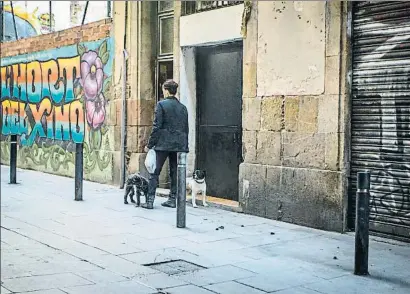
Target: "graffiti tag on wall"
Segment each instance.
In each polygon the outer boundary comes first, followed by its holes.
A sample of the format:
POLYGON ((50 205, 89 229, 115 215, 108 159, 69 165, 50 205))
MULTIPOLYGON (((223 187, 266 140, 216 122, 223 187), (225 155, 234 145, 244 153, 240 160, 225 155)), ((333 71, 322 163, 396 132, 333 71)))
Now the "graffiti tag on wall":
POLYGON ((357 3, 354 16, 357 20, 357 32, 354 36, 354 56, 355 63, 353 69, 355 78, 352 87, 356 111, 356 118, 362 125, 354 131, 354 138, 358 143, 355 147, 360 156, 356 155, 355 165, 361 168, 370 170, 372 175, 371 184, 370 214, 371 226, 386 233, 398 236, 410 237, 410 123, 409 115, 410 103, 408 92, 410 79, 409 62, 407 48, 410 40, 410 36, 405 29, 410 25, 409 12, 405 9, 402 16, 399 12, 400 8, 395 6, 394 12, 381 5, 376 17, 374 13, 374 8, 370 2, 357 3), (370 25, 377 29, 369 30, 370 25))
POLYGON ((82 143, 84 139, 84 117, 83 104, 74 97, 74 82, 80 72, 80 56, 76 56, 69 58, 59 58, 42 62, 34 61, 27 63, 19 63, 1 67, 1 103, 3 119, 2 128, 2 135, 21 135, 21 145, 31 146, 37 137, 59 140, 72 141, 76 143, 82 143), (45 120, 46 129, 42 128, 45 120))
POLYGON ((76 143, 84 143, 84 168, 85 174, 95 174, 98 178, 111 176, 110 165, 112 161, 111 146, 106 119, 108 105, 111 95, 111 81, 113 58, 113 42, 111 37, 103 40, 90 42, 1 59, 1 124, 1 159, 7 161, 9 157, 9 141, 12 134, 18 135, 18 139, 20 147, 18 157, 22 165, 29 164, 29 160, 37 167, 41 167, 47 170, 50 166, 54 172, 67 173, 68 165, 74 163, 73 156, 76 143))
POLYGON ((109 79, 106 83, 107 76, 104 72, 104 67, 108 61, 109 53, 107 49, 107 39, 95 50, 89 50, 83 45, 79 45, 75 56, 67 57, 59 57, 44 61, 35 61, 14 63, 1 67, 1 96, 2 122, 2 135, 21 135, 21 146, 32 146, 36 137, 79 143, 84 141, 84 104, 85 104, 87 123, 93 131, 98 131, 102 125, 105 119, 106 96, 103 91, 107 92, 110 87, 109 79))

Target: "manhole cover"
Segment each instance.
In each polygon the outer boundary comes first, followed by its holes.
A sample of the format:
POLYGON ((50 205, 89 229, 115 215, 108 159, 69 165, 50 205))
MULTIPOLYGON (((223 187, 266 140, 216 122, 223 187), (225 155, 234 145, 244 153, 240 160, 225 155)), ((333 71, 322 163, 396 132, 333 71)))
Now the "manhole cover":
POLYGON ((160 271, 169 275, 179 274, 181 273, 199 270, 207 268, 184 260, 173 260, 171 261, 160 262, 158 263, 144 264, 144 266, 146 266, 156 270, 160 271))

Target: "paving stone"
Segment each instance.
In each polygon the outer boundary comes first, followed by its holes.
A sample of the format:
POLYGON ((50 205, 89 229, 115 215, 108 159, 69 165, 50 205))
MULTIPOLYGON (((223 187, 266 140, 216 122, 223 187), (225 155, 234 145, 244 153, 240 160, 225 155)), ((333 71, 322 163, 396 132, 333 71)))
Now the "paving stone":
POLYGON ((298 263, 294 263, 288 262, 292 259, 287 259, 283 260, 282 258, 276 257, 271 257, 266 259, 258 260, 254 260, 246 262, 236 264, 236 266, 241 268, 246 269, 259 274, 264 274, 272 272, 281 271, 285 271, 298 270, 302 269, 298 263))
MULTIPOLYGON (((162 199, 157 197, 154 210, 149 211, 122 204, 123 191, 116 187, 84 181, 85 202, 75 202, 72 198, 73 179, 30 171, 18 170, 22 185, 7 185, 7 177, 0 178, 3 197, 1 203, 1 279, 7 289, 7 283, 20 287, 42 287, 36 293, 53 294, 63 291, 70 293, 157 293, 156 287, 168 287, 165 291, 172 293, 239 293, 244 289, 249 293, 270 290, 280 293, 340 293, 409 293, 410 265, 408 261, 410 247, 406 244, 371 237, 369 263, 370 277, 357 277, 352 275, 354 248, 354 235, 320 231, 272 220, 210 208, 195 209, 187 206, 187 229, 175 228, 175 210, 161 207, 162 199), (166 261, 177 259, 185 260, 209 268, 189 273, 167 276, 142 264, 166 261), (65 276, 64 280, 55 277, 51 282, 43 277, 65 276), (188 285, 171 287, 188 283, 196 283, 204 286, 188 285), (42 182, 41 193, 37 193, 38 182, 42 182), (214 230, 220 226, 224 226, 223 230, 214 230), (49 246, 58 247, 57 251, 49 246)), ((7 174, 9 167, 1 166, 1 172, 7 174)))
POLYGON ((41 290, 45 290, 55 288, 84 285, 92 284, 93 283, 71 273, 62 273, 64 274, 59 274, 38 276, 26 277, 11 279, 3 279, 3 286, 13 292, 19 292, 41 290))
POLYGON ((188 283, 178 279, 174 278, 173 277, 166 274, 161 273, 157 273, 159 274, 147 275, 138 277, 138 276, 133 279, 133 281, 135 281, 139 283, 144 285, 148 285, 157 289, 162 289, 176 287, 181 286, 189 284, 188 283))
POLYGON ((1 255, 2 267, 3 265, 14 264, 23 264, 34 263, 42 260, 41 256, 42 256, 41 252, 42 253, 44 254, 45 250, 38 251, 34 250, 26 251, 28 250, 17 250, 13 249, 7 250, 1 248, 1 255))
POLYGON ((169 237, 167 238, 161 238, 155 239, 141 240, 137 243, 135 245, 139 250, 144 251, 149 251, 170 248, 188 246, 194 246, 192 247, 198 246, 198 243, 193 242, 179 237, 169 237))
POLYGON ((176 278, 180 279, 195 285, 202 286, 234 280, 243 278, 247 277, 251 277, 255 275, 255 273, 229 265, 224 266, 207 269, 197 271, 179 275, 175 275, 176 278))
POLYGON ((315 283, 311 283, 303 287, 323 293, 341 294, 348 293, 363 293, 365 288, 367 293, 378 294, 391 293, 404 294, 408 294, 410 289, 410 284, 405 285, 401 283, 392 283, 388 281, 375 278, 369 277, 358 276, 352 275, 336 278, 331 280, 322 281, 315 283))
POLYGON ((173 259, 175 260, 164 262, 156 263, 148 265, 145 265, 153 269, 166 274, 169 275, 182 274, 186 272, 191 272, 200 270, 205 269, 205 267, 183 260, 177 260, 173 259))
POLYGON ((9 290, 3 287, 0 288, 1 291, 0 292, 3 294, 7 294, 11 293, 9 290))
POLYGON ((262 247, 258 246, 254 247, 249 247, 237 250, 235 250, 231 251, 231 254, 235 256, 240 256, 248 258, 251 260, 257 260, 261 259, 268 258, 272 257, 273 255, 266 252, 262 247))
MULTIPOLYGON (((322 293, 303 287, 294 287, 296 288, 292 288, 275 292, 273 293, 278 294, 315 294, 322 293)), ((332 293, 334 292, 330 292, 328 293, 332 293)))
POLYGON ((249 226, 241 225, 243 226, 229 224, 231 225, 225 225, 225 231, 234 233, 235 234, 242 236, 248 236, 265 235, 270 236, 270 232, 274 231, 272 232, 278 231, 279 228, 268 224, 262 223, 264 224, 261 224, 249 226))
POLYGON ((100 250, 101 249, 96 248, 83 244, 77 242, 75 245, 67 248, 62 249, 62 251, 66 253, 74 256, 78 258, 87 260, 90 257, 96 257, 109 254, 108 252, 100 250))
POLYGON ((117 273, 126 277, 131 277, 139 275, 143 275, 153 274, 158 272, 152 269, 134 263, 117 256, 111 255, 102 255, 104 256, 94 257, 89 261, 103 268, 113 272, 117 273))
POLYGON ((267 293, 233 281, 229 282, 227 282, 204 286, 204 288, 208 289, 216 293, 225 294, 231 293, 240 294, 260 294, 267 293))
POLYGON ((203 216, 201 217, 215 215, 221 214, 221 210, 211 207, 204 208, 202 207, 196 207, 198 208, 194 208, 187 210, 187 214, 194 216, 203 216))
POLYGON ((221 251, 216 249, 214 250, 209 250, 203 251, 199 250, 191 255, 185 257, 184 259, 190 262, 195 263, 208 268, 221 266, 228 265, 235 265, 238 263, 249 261, 254 259, 245 256, 233 255, 232 251, 221 251))
POLYGON ((23 264, 18 264, 2 265, 2 278, 14 278, 30 276, 35 275, 47 275, 61 273, 66 273, 71 271, 61 263, 40 261, 39 262, 35 262, 23 264))
POLYGON ((5 250, 12 249, 11 245, 5 242, 1 241, 1 246, 0 244, 2 252, 5 250))
POLYGON ((273 244, 284 244, 290 241, 300 240, 304 240, 307 238, 315 238, 319 235, 315 234, 306 232, 302 233, 296 233, 289 230, 279 229, 272 229, 269 231, 265 232, 262 234, 253 235, 249 236, 244 236, 234 240, 242 244, 246 247, 250 247, 266 245, 273 244))
POLYGON ((236 266, 262 274, 266 274, 268 272, 277 272, 279 271, 289 273, 296 271, 303 271, 309 273, 313 276, 328 279, 334 278, 350 274, 350 272, 345 270, 341 268, 333 267, 321 264, 308 262, 299 259, 287 257, 279 256, 274 257, 270 257, 258 260, 240 263, 237 263, 236 266))
MULTIPOLYGON (((47 245, 54 248, 61 249, 65 248, 69 246, 72 246, 72 244, 75 244, 75 241, 65 237, 57 235, 57 234, 50 232, 48 232, 38 228, 33 228, 35 229, 25 230, 21 230, 21 233, 25 235, 33 241, 31 242, 36 242, 40 245, 39 246, 46 241, 47 245)), ((16 243, 19 244, 20 246, 20 243, 16 243)))
POLYGON ((188 234, 188 232, 184 230, 178 229, 174 226, 173 226, 166 224, 151 224, 142 227, 135 231, 134 234, 143 238, 148 239, 160 239, 164 238, 173 237, 183 236, 187 234, 188 234))
POLYGON ((141 265, 154 263, 167 261, 179 259, 186 259, 193 260, 197 258, 197 255, 175 248, 168 248, 166 249, 156 250, 147 252, 143 252, 130 254, 121 255, 121 257, 125 259, 141 265))
MULTIPOLYGON (((62 294, 66 293, 61 290, 57 289, 50 289, 48 290, 44 290, 29 292, 24 292, 21 294, 62 294)), ((1 292, 2 294, 4 293, 2 292, 1 292)))
POLYGON ((7 240, 7 243, 10 244, 11 248, 14 249, 39 249, 44 247, 44 245, 34 240, 21 236, 12 232, 13 236, 9 234, 3 233, 7 230, 3 230, 1 231, 2 239, 7 240))
POLYGON ((320 281, 324 280, 314 276, 301 270, 289 271, 282 271, 269 271, 262 275, 262 274, 248 278, 235 280, 240 283, 266 292, 270 292, 282 290, 303 285, 320 281))
POLYGON ((99 284, 109 284, 109 283, 125 281, 128 279, 116 273, 112 272, 108 270, 97 270, 95 271, 84 271, 76 274, 81 277, 94 283, 99 284))
POLYGON ((402 262, 396 264, 396 266, 388 267, 381 267, 381 265, 379 265, 375 266, 374 264, 370 264, 369 268, 369 272, 372 278, 379 280, 389 281, 389 280, 393 281, 398 284, 407 284, 410 289, 410 271, 403 271, 404 266, 403 268, 402 262))
POLYGON ((142 250, 136 247, 136 243, 129 240, 125 236, 121 235, 117 235, 115 236, 103 236, 94 238, 80 239, 81 242, 97 249, 99 249, 104 252, 116 255, 132 253, 141 252, 142 250))
POLYGON ((93 285, 73 287, 62 288, 63 291, 69 294, 111 294, 115 293, 122 294, 151 294, 156 292, 156 289, 138 283, 134 281, 128 281, 124 282, 120 282, 102 285, 93 285))
POLYGON ((166 289, 166 291, 170 294, 208 294, 215 293, 208 290, 197 286, 191 285, 186 285, 188 286, 183 286, 179 287, 166 289))
POLYGON ((42 255, 42 260, 46 262, 60 264, 64 268, 70 271, 85 271, 96 270, 101 269, 97 265, 90 263, 88 260, 73 256, 63 251, 50 251, 42 255))

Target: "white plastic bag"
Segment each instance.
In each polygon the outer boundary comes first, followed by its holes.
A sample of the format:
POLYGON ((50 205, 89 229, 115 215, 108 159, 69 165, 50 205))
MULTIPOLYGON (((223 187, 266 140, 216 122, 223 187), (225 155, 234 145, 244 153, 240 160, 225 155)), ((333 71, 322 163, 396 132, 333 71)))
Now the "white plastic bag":
POLYGON ((149 173, 152 174, 155 172, 156 166, 156 153, 154 149, 150 149, 147 154, 145 161, 145 165, 149 173))

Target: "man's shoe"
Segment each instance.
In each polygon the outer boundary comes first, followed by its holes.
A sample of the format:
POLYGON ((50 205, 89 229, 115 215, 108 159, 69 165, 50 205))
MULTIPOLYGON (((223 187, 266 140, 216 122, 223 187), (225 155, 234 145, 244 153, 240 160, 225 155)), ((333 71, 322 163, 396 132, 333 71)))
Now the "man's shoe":
POLYGON ((153 204, 151 203, 144 203, 140 205, 142 206, 141 207, 145 209, 153 209, 153 204))
POLYGON ((162 203, 161 205, 165 207, 174 208, 176 208, 176 200, 174 199, 168 199, 168 200, 162 203))

